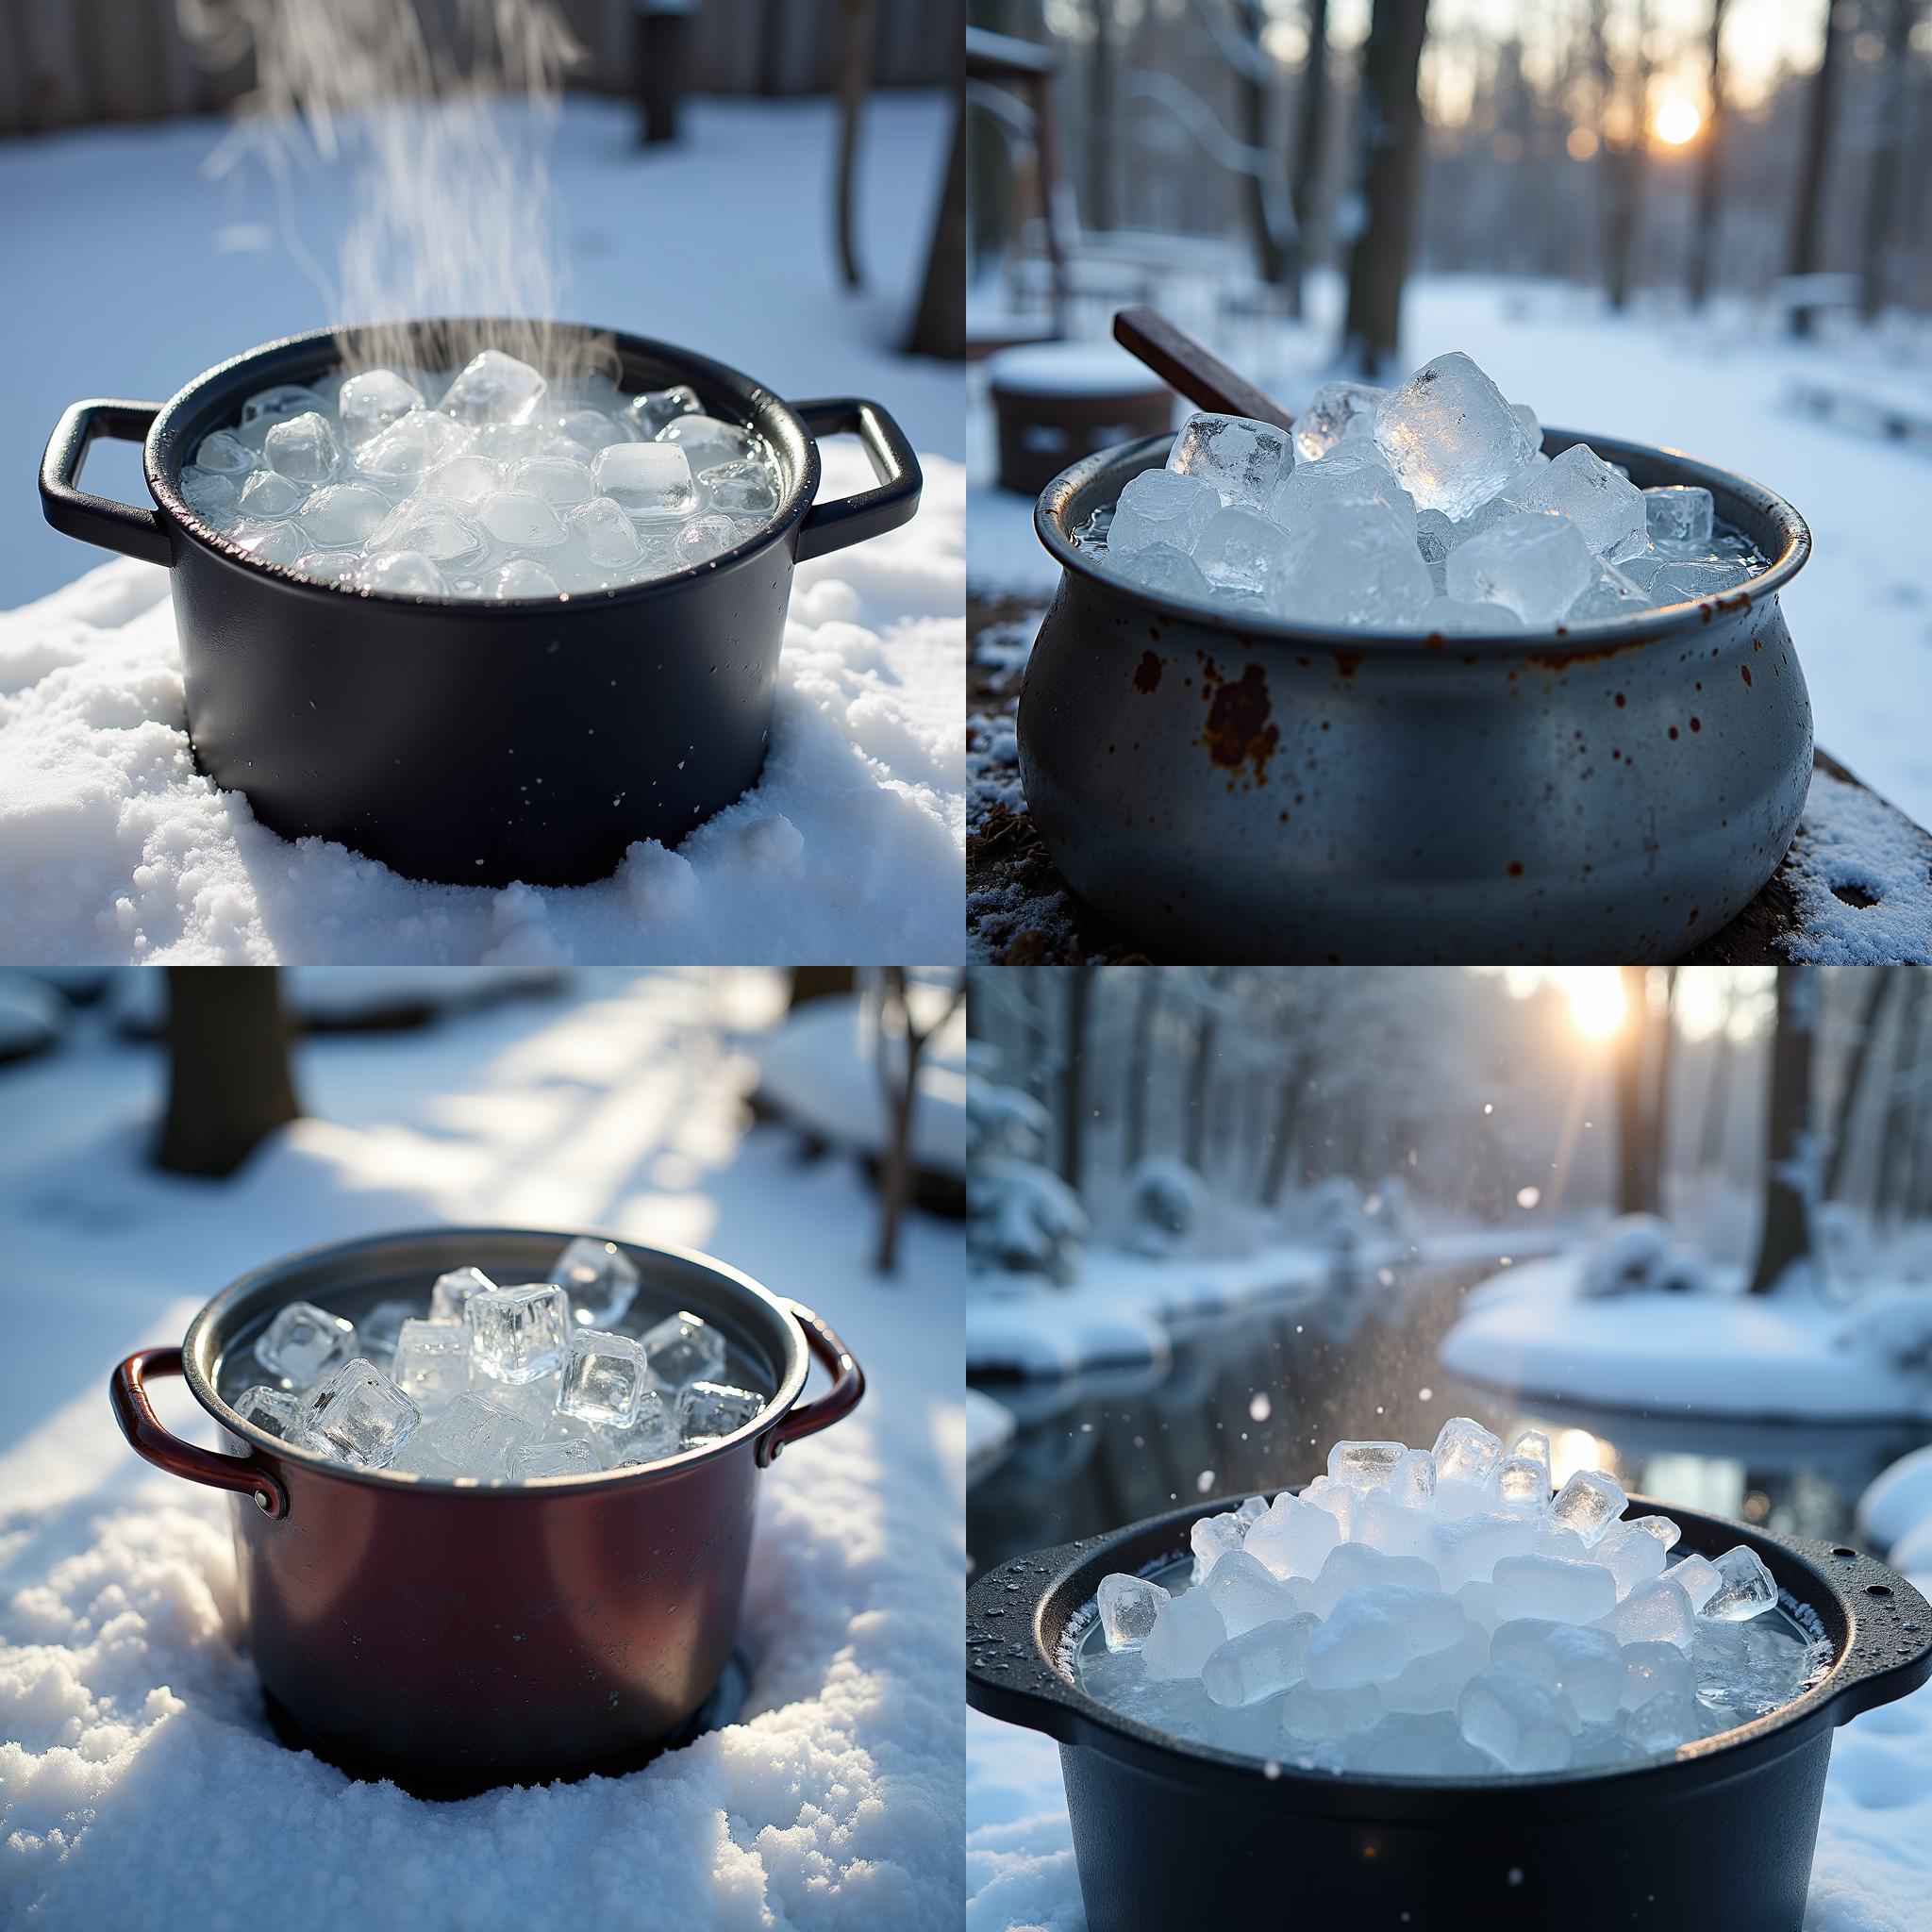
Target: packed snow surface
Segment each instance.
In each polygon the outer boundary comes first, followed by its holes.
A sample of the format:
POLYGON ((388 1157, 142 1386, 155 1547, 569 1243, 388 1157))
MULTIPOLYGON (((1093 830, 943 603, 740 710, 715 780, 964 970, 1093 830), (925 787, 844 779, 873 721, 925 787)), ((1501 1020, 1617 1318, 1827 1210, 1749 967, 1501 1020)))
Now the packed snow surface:
MULTIPOLYGON (((960 1921, 962 1426, 957 1340, 958 1231, 912 1214, 896 1281, 871 1272, 876 1201, 850 1161, 801 1165, 784 1130, 745 1126, 751 1070, 738 1044, 776 1019, 783 988, 767 980, 594 976, 557 1008, 500 1008, 414 1035, 310 1042, 296 1070, 315 1115, 281 1132, 226 1184, 168 1179, 144 1165, 161 1079, 152 1050, 93 1033, 0 1074, 10 1341, 0 1367, 0 1922, 80 1932, 126 1923, 130 1897, 155 1932, 258 1924, 272 1893, 318 1921, 482 1932, 637 1916, 724 1932, 838 1932, 858 1924, 953 1932, 960 1921), (246 1268, 321 1241, 444 1221, 592 1228, 707 1248, 832 1320, 868 1370, 869 1393, 851 1417, 791 1449, 762 1475, 741 1641, 751 1690, 741 1717, 634 1774, 430 1805, 343 1775, 274 1740, 252 1667, 230 1634, 238 1613, 226 1498, 152 1471, 125 1445, 108 1412, 106 1375, 129 1348, 176 1342, 204 1298, 246 1268)), ((157 1392, 167 1424, 209 1444, 212 1433, 178 1383, 157 1392)))

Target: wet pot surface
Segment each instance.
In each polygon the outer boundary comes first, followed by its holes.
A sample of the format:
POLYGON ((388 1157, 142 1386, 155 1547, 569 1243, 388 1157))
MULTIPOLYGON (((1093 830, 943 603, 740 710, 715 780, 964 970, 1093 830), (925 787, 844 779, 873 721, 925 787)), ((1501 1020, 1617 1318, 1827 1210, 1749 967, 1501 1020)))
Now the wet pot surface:
POLYGON ((1545 447, 1585 440, 1641 486, 1693 482, 1712 491, 1719 514, 1773 558, 1771 569, 1736 595, 1561 631, 1429 639, 1257 623, 1158 598, 1083 556, 1071 533, 1135 475, 1165 458, 1166 438, 1126 446, 1073 467, 1041 496, 1035 524, 1063 575, 1028 664, 1018 721, 1021 770, 1030 814, 1072 890, 1158 958, 1324 962, 1643 961, 1675 959, 1721 928, 1764 886, 1788 849, 1808 788, 1813 747, 1808 695, 1775 592, 1808 555, 1809 536, 1794 510, 1758 485, 1673 453, 1556 429, 1545 447))
POLYGON ((1636 1498, 1634 1506, 1678 1521, 1685 1547, 1711 1556, 1743 1541, 1770 1566, 1783 1592, 1815 1618, 1836 1658, 1824 1679, 1783 1709, 1668 1757, 1555 1775, 1445 1781, 1313 1774, 1257 1762, 1164 1736, 1098 1703, 1070 1680, 1064 1646, 1082 1633, 1100 1578, 1118 1570, 1136 1574, 1183 1555, 1191 1524, 1233 1503, 1200 1504, 1112 1534, 1017 1559, 976 1578, 968 1600, 968 1698, 973 1707, 1058 1740, 1089 1932, 1122 1932, 1161 1923, 1414 1928, 1432 1932, 1607 1932, 1633 1925, 1667 1932, 1800 1932, 1833 1726, 1932 1677, 1932 1611, 1901 1577, 1854 1552, 1770 1536, 1720 1519, 1636 1498))

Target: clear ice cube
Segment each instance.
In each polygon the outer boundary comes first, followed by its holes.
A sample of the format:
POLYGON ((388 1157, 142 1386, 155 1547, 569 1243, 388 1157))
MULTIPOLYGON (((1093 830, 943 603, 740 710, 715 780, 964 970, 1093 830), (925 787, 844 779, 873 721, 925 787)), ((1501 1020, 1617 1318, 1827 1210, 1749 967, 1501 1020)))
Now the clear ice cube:
POLYGON ((1269 510, 1274 519, 1291 530, 1328 510, 1341 509, 1357 513, 1374 507, 1389 514, 1409 545, 1418 545, 1420 520, 1416 507, 1374 442, 1359 440, 1312 466, 1298 466, 1285 475, 1269 510))
POLYGON ((1314 1689, 1328 1690, 1385 1682, 1397 1677, 1416 1657, 1449 1647, 1460 1639, 1468 1627, 1464 1609, 1454 1598, 1439 1591, 1400 1586, 1371 1586, 1353 1589, 1341 1597, 1307 1647, 1304 1675, 1314 1689))
POLYGON ((195 463, 202 469, 239 477, 259 466, 257 453, 229 430, 218 430, 204 438, 195 454, 195 463))
POLYGON ((1141 1649, 1161 1606, 1171 1599, 1167 1590, 1142 1577, 1117 1574, 1103 1578, 1097 1592, 1098 1616, 1108 1650, 1117 1652, 1141 1649))
POLYGON ((408 500, 396 507, 369 538, 371 549, 380 552, 408 552, 422 555, 441 566, 456 566, 481 557, 484 545, 478 531, 455 508, 443 503, 408 500))
POLYGON ((1242 1707, 1257 1704, 1292 1687, 1303 1678, 1307 1655, 1323 1628, 1318 1619, 1305 1612, 1293 1612, 1277 1620, 1257 1624, 1234 1634, 1208 1653, 1200 1667, 1202 1688, 1213 1702, 1224 1707, 1242 1707))
POLYGON ((531 1382, 563 1368, 573 1321, 564 1291, 548 1283, 489 1290, 470 1296, 463 1308, 476 1367, 491 1379, 514 1385, 531 1382))
POLYGON ((1433 1500, 1438 1475, 1438 1470, 1433 1455, 1425 1451, 1407 1449, 1394 1466, 1388 1488, 1391 1498, 1406 1509, 1426 1510, 1433 1500))
POLYGON ((1189 1541, 1194 1557, 1192 1578, 1197 1584, 1208 1577, 1224 1556, 1241 1549, 1246 1530, 1230 1512, 1198 1519, 1190 1528, 1189 1541))
POLYGON ((724 1371, 727 1357, 723 1333, 691 1311, 681 1310, 651 1326, 641 1339, 646 1363, 655 1380, 663 1388, 675 1390, 699 1379, 715 1380, 724 1371))
POLYGON ((633 520, 653 521, 689 516, 698 508, 698 496, 687 451, 676 443, 657 441, 612 445, 598 454, 591 467, 597 491, 619 505, 633 520))
POLYGON ((1696 1640, 1697 1620, 1685 1592, 1665 1574, 1637 1585, 1616 1605, 1613 1611, 1598 1620, 1623 1643, 1667 1642, 1688 1653, 1696 1640))
POLYGON ((470 451, 448 458, 423 475, 417 487, 419 495, 454 504, 460 508, 472 508, 504 488, 504 466, 489 457, 470 451))
POLYGON ((1252 419, 1205 412, 1192 415, 1177 434, 1165 464, 1170 473, 1200 478, 1215 488, 1224 506, 1240 506, 1259 513, 1268 508, 1284 475, 1292 467, 1293 456, 1289 434, 1273 425, 1252 419))
POLYGON ((412 1318, 402 1322, 394 1348, 391 1374, 397 1385, 425 1414, 441 1407, 469 1388, 471 1377, 471 1350, 468 1330, 460 1321, 424 1320, 412 1318))
POLYGON ((1618 566, 1605 564, 1600 567, 1595 581, 1589 586, 1566 614, 1567 622, 1575 623, 1615 618, 1636 613, 1652 608, 1652 598, 1618 566))
POLYGON ((589 502, 595 492, 590 466, 581 460, 550 456, 537 456, 518 459, 510 465, 507 485, 511 492, 539 496, 557 509, 565 510, 589 502))
POLYGON ((577 1328, 571 1336, 558 1407, 564 1413, 594 1424, 625 1428, 632 1424, 646 1374, 641 1347, 632 1338, 593 1329, 577 1328))
POLYGON ((1205 1585, 1208 1600, 1213 1603, 1230 1638, 1260 1624, 1291 1615, 1301 1607, 1274 1574, 1239 1545, 1218 1556, 1205 1585))
POLYGON ((393 1355, 404 1323, 418 1316, 419 1304, 411 1301, 391 1299, 377 1304, 357 1324, 358 1351, 373 1359, 393 1355))
POLYGON ((357 1335, 352 1323, 314 1305, 298 1301, 283 1307, 253 1345, 256 1358, 273 1374, 296 1389, 307 1389, 354 1355, 357 1335))
MULTIPOLYGON (((1263 585, 1273 612, 1296 624, 1347 627, 1411 629, 1433 595, 1433 581, 1412 541, 1402 530, 1395 517, 1378 505, 1359 505, 1323 503, 1287 532, 1285 561, 1263 585)), ((1320 469, 1342 460, 1338 455, 1313 467, 1320 469)))
POLYGON ((527 492, 506 490, 484 499, 475 508, 476 521, 486 533, 498 543, 518 550, 549 549, 565 541, 567 532, 555 508, 541 497, 527 492))
POLYGON ((466 449, 470 438, 463 426, 442 412, 417 408, 396 420, 357 452, 357 467, 366 475, 398 481, 418 477, 466 449))
POLYGON ((1596 1470, 1581 1470, 1568 1479, 1550 1505, 1549 1519, 1557 1527, 1574 1531, 1588 1546, 1596 1544, 1622 1516, 1628 1498, 1614 1478, 1596 1470))
POLYGON ((1504 1623, 1524 1617, 1582 1624, 1604 1618, 1617 1607, 1617 1586, 1609 1570, 1597 1564, 1526 1554, 1498 1559, 1491 1575, 1495 1610, 1504 1623))
POLYGON ((1603 461, 1585 444, 1575 443, 1511 489, 1512 499, 1525 511, 1546 510, 1560 515, 1574 525, 1598 557, 1614 565, 1642 552, 1648 544, 1644 493, 1603 461))
POLYGON ((1435 508, 1453 519, 1463 519, 1500 491, 1529 461, 1534 450, 1527 429, 1493 382, 1465 354, 1455 352, 1432 359, 1379 404, 1374 435, 1399 481, 1420 509, 1435 508))
POLYGON ((251 519, 276 520, 292 515, 305 501, 308 493, 299 483, 275 471, 265 469, 249 473, 237 499, 239 511, 251 519))
POLYGON ((1692 1663, 1682 1649, 1672 1643, 1650 1641, 1636 1641, 1623 1643, 1624 1682, 1621 1696, 1622 1708, 1633 1709, 1657 1696, 1681 1697, 1694 1694, 1696 1679, 1692 1663))
MULTIPOLYGON (((655 436, 652 446, 676 448, 687 459, 687 471, 693 475, 708 469, 755 458, 762 452, 759 440, 741 425, 700 413, 681 413, 664 425, 655 436)), ((606 493, 618 493, 606 488, 606 493)))
POLYGON ((1777 1606, 1778 1589, 1767 1566, 1747 1546, 1739 1545, 1722 1555, 1714 1563, 1720 1578, 1717 1588, 1702 1606, 1702 1616, 1717 1621, 1739 1622, 1748 1621, 1777 1606))
POLYGON ((299 1424, 300 1402, 297 1395, 262 1385, 254 1385, 235 1398, 232 1406, 242 1419, 258 1428, 285 1440, 293 1441, 299 1424))
POLYGON ((328 486, 310 493, 301 505, 297 514, 304 532, 313 543, 331 548, 362 543, 386 520, 391 508, 387 498, 367 484, 346 483, 328 486))
POLYGON ((678 385, 663 391, 643 392, 633 398, 624 413, 638 440, 652 441, 671 423, 680 416, 703 414, 703 402, 690 386, 678 385))
POLYGON ((301 1424, 309 1446, 324 1447, 337 1458, 362 1467, 384 1468, 415 1433, 422 1419, 417 1404, 365 1358, 354 1357, 341 1365, 310 1391, 302 1407, 301 1424))
POLYGON ((1504 1457, 1491 1473, 1491 1482, 1498 1508, 1508 1514, 1541 1517, 1544 1514, 1551 1499, 1549 1468, 1545 1461, 1526 1457, 1509 1456, 1504 1457))
POLYGON ((1296 418, 1293 438, 1295 455, 1302 462, 1314 462, 1326 457, 1338 444, 1348 439, 1373 437, 1376 409, 1389 391, 1384 389, 1351 381, 1338 381, 1322 386, 1296 418))
POLYGON ((609 1328, 628 1311, 638 1291, 639 1275, 636 1267, 614 1242, 579 1237, 569 1243, 555 1262, 549 1279, 567 1291, 577 1325, 598 1329, 609 1328))
POLYGON ((1470 1680, 1457 1704, 1457 1720, 1464 1739, 1509 1772, 1520 1774, 1554 1772, 1569 1766, 1573 1752, 1572 1733, 1557 1694, 1521 1670, 1507 1664, 1491 1664, 1470 1680))
POLYGON ((635 563, 643 553, 635 527, 620 507, 608 498, 597 497, 570 510, 564 522, 591 564, 614 571, 635 563))
POLYGON ((464 1267, 442 1274, 434 1283, 431 1295, 430 1319, 439 1322, 462 1322, 464 1303, 475 1293, 494 1289, 497 1285, 482 1270, 473 1267, 464 1267))
POLYGON ((471 360, 441 398, 440 410, 459 422, 479 426, 486 424, 521 424, 528 421, 547 394, 547 384, 538 370, 500 350, 485 349, 471 360))
POLYGON ((1388 1489, 1397 1466, 1407 1452, 1405 1444, 1398 1441, 1343 1441, 1332 1444, 1327 1460, 1327 1474, 1332 1480, 1368 1489, 1388 1489))
POLYGON ((242 425, 268 422, 308 411, 319 411, 326 408, 325 400, 315 390, 305 386, 285 384, 271 387, 249 397, 242 407, 240 420, 242 425))
POLYGON ((414 409, 424 408, 425 399, 417 389, 398 374, 389 369, 374 369, 347 377, 339 391, 336 406, 346 441, 352 449, 358 449, 414 409))
POLYGON ((1504 1451, 1502 1443, 1493 1433, 1465 1416, 1448 1419, 1441 1428, 1432 1452, 1440 1479, 1484 1483, 1504 1451))
POLYGON ((520 1482, 557 1476, 575 1476, 599 1473, 603 1467, 593 1447, 582 1438, 522 1443, 508 1449, 508 1464, 510 1480, 520 1482))
POLYGON ((232 541, 249 555, 266 562, 291 567, 307 547, 304 532, 292 522, 262 522, 243 520, 230 525, 226 533, 232 541))
POLYGON ((1198 1677, 1208 1657, 1225 1641, 1225 1630, 1219 1614, 1204 1592, 1196 1589, 1158 1606, 1157 1615, 1141 1647, 1144 1667, 1149 1679, 1163 1681, 1198 1677))
POLYGON ((312 411, 278 422, 268 431, 263 449, 269 468, 292 481, 311 489, 332 479, 341 457, 328 420, 322 414, 312 411))
POLYGON ((1265 596, 1285 574, 1289 563, 1288 535, 1277 524, 1251 509, 1238 506, 1222 508, 1211 517, 1197 541, 1192 557, 1214 591, 1235 591, 1265 596))
POLYGON ((1724 1586, 1724 1578, 1716 1564, 1694 1553, 1688 1553, 1670 1565, 1666 1573, 1672 1582, 1684 1591, 1694 1612, 1703 1612, 1707 1605, 1715 1598, 1724 1586))
POLYGON ((1666 1549, 1657 1540, 1639 1527, 1638 1522, 1621 1522, 1613 1525, 1594 1548, 1592 1559, 1609 1569, 1615 1577, 1620 1594, 1625 1594, 1637 1585, 1663 1573, 1666 1561, 1666 1549))
POLYGON ((530 599, 555 597, 559 594, 560 588, 554 576, 532 559, 519 558, 506 563, 493 572, 486 581, 484 591, 486 597, 494 600, 530 599))
POLYGON ((431 1473, 492 1481, 508 1478, 509 1450, 535 1441, 536 1431, 530 1424, 494 1400, 471 1391, 457 1395, 444 1408, 423 1423, 411 1445, 411 1463, 431 1473))
POLYGON ((234 475, 189 464, 180 474, 179 486, 182 496, 201 516, 218 525, 237 512, 239 508, 240 486, 234 475))
POLYGON ((1117 557, 1109 547, 1108 561, 1119 573, 1158 594, 1178 599, 1206 601, 1213 594, 1207 578, 1191 555, 1171 543, 1159 542, 1117 557))
POLYGON ((364 589, 400 595, 445 595, 449 586, 436 561, 417 550, 377 551, 368 557, 356 579, 364 589))
POLYGON ((1515 514, 1451 550, 1445 566, 1449 595, 1469 602, 1491 601, 1507 605, 1529 626, 1550 625, 1561 620, 1594 581, 1599 568, 1580 532, 1565 519, 1548 511, 1515 514))
POLYGON ((681 1439, 686 1447, 698 1447, 723 1439, 751 1423, 764 1409, 764 1398, 756 1392, 728 1385, 701 1380, 686 1386, 678 1401, 678 1424, 681 1439))
POLYGON ((1709 544, 1714 525, 1714 501, 1710 491, 1698 486, 1664 486, 1641 491, 1649 541, 1656 545, 1690 548, 1709 544))
POLYGON ((1160 469, 1136 475, 1123 489, 1108 536, 1108 553, 1118 568, 1132 554, 1153 545, 1165 544, 1191 554, 1221 505, 1219 494, 1208 480, 1160 469))
POLYGON ((680 1453, 682 1446, 675 1417, 657 1390, 648 1388, 640 1391, 634 1418, 625 1428, 601 1431, 607 1467, 614 1468, 649 1465, 680 1453))
MULTIPOLYGON (((757 526, 752 520, 714 511, 693 515, 677 530, 674 549, 676 567, 682 568, 708 561, 724 553, 752 534, 757 526)), ((653 526, 647 522, 642 527, 648 533, 653 526)))
POLYGON ((744 460, 706 468, 697 477, 703 498, 710 507, 740 515, 767 519, 777 510, 779 495, 776 478, 764 463, 754 460, 744 460))
POLYGON ((1335 1516, 1288 1492, 1278 1495, 1264 1516, 1250 1527, 1242 1548, 1278 1577, 1315 1577, 1342 1537, 1335 1516))

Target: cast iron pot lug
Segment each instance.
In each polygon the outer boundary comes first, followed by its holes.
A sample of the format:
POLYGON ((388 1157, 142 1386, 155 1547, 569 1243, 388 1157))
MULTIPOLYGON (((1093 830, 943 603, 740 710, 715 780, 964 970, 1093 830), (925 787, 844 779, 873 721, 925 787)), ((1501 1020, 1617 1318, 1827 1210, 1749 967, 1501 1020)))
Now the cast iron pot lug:
POLYGON ((1274 1923, 1291 1905, 1306 1926, 1404 1924, 1490 1932, 1607 1932, 1634 1924, 1664 1932, 1799 1932, 1833 1728, 1863 1711, 1902 1696, 1932 1678, 1932 1609, 1905 1578, 1852 1549, 1789 1539, 1637 1496, 1633 1507, 1676 1520, 1688 1547, 1712 1556, 1740 1541, 1757 1552, 1784 1591, 1817 1613, 1837 1660, 1822 1683, 1784 1708, 1669 1757, 1541 1776, 1434 1781, 1311 1774, 1241 1757, 1168 1737, 1098 1703, 1063 1675, 1054 1660, 1061 1636, 1105 1575, 1186 1556, 1191 1523, 1237 1506, 1239 1497, 1186 1507, 1120 1531, 1042 1550, 989 1570, 968 1591, 967 1695, 973 1708, 1054 1738, 1059 1745, 1090 1932, 1126 1932, 1176 1916, 1206 1924, 1274 1923))
MULTIPOLYGON (((711 410, 750 423, 774 448, 784 482, 778 510, 751 539, 722 557, 646 583, 552 599, 492 601, 376 593, 308 580, 252 557, 203 521, 179 493, 176 477, 207 432, 229 424, 256 390, 328 374, 364 330, 317 331, 254 349, 203 374, 167 403, 82 402, 65 410, 46 448, 39 483, 47 522, 75 538, 171 568, 191 738, 198 767, 283 837, 331 839, 417 878, 466 885, 582 884, 608 877, 638 841, 673 845, 755 784, 765 760, 793 566, 904 525, 917 510, 923 478, 911 445, 881 404, 849 397, 790 405, 735 369, 650 339, 556 325, 562 334, 608 343, 629 387, 690 383, 711 410), (87 450, 99 437, 142 441, 154 509, 121 504, 79 488, 87 450), (849 498, 819 504, 819 435, 858 436, 878 482, 849 498)), ((501 326, 484 320, 425 322, 425 354, 501 326)))

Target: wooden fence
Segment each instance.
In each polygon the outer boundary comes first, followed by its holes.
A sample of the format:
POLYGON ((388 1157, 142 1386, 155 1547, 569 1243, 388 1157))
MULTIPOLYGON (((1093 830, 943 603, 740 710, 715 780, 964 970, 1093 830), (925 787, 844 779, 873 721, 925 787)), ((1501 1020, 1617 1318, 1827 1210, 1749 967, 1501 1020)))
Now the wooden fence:
MULTIPOLYGON (((251 85, 250 63, 245 59, 219 72, 203 65, 179 27, 174 0, 0 0, 0 136, 97 122, 136 121, 222 109, 251 85)), ((831 91, 837 84, 844 0, 700 0, 692 35, 692 92, 738 94, 799 94, 831 91)), ((965 0, 878 0, 872 78, 877 87, 951 87, 958 81, 965 0)), ((588 55, 571 85, 625 94, 632 89, 633 0, 556 0, 588 55)))

